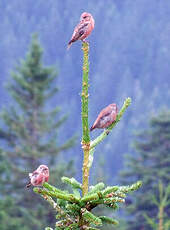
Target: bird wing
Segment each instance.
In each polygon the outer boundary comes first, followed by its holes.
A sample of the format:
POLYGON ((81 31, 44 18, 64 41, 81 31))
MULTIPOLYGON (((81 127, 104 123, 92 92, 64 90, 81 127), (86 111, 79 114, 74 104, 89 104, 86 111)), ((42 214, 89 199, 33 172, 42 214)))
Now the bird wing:
POLYGON ((108 109, 104 108, 99 114, 98 116, 100 119, 104 119, 104 117, 108 116, 112 113, 111 109, 109 112, 108 109))
POLYGON ((98 116, 93 125, 91 128, 94 129, 92 128, 96 127, 97 124, 102 120, 106 120, 107 118, 108 116, 109 118, 110 112, 106 111, 104 110, 106 109, 103 109, 98 116))
POLYGON ((84 34, 87 29, 89 23, 80 23, 75 29, 71 39, 71 42, 73 42, 77 40, 84 34))
POLYGON ((29 177, 36 176, 40 173, 36 171, 38 170, 33 171, 35 172, 29 174, 29 177))
POLYGON ((98 115, 99 119, 103 120, 107 120, 107 118, 109 118, 111 114, 112 117, 112 119, 114 115, 114 120, 116 120, 117 113, 113 110, 107 111, 109 110, 103 109, 99 115, 99 117, 98 115))

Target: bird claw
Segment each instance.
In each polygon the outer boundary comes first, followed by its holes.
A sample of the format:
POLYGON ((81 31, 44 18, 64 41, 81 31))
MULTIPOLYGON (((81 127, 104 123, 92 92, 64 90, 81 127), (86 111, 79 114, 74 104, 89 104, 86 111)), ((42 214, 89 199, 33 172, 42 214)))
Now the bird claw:
POLYGON ((106 135, 109 135, 110 131, 108 130, 106 130, 106 135))
POLYGON ((88 41, 84 39, 84 40, 81 41, 84 43, 89 44, 89 41, 88 41))

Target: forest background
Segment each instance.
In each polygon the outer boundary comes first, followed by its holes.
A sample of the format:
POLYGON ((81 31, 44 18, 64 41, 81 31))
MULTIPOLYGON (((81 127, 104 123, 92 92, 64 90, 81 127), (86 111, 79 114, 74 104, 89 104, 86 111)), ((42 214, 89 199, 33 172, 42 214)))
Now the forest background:
MULTIPOLYGON (((129 107, 127 113, 114 131, 109 136, 104 145, 96 150, 100 160, 94 166, 92 172, 91 181, 100 179, 101 177, 114 184, 119 182, 117 175, 124 168, 124 154, 129 153, 134 156, 135 152, 131 144, 134 140, 134 133, 138 132, 142 129, 148 127, 148 123, 151 116, 158 114, 158 112, 170 106, 170 90, 169 86, 170 82, 170 70, 169 66, 170 58, 170 1, 141 0, 131 1, 132 0, 82 1, 65 0, 63 1, 51 0, 47 1, 39 0, 35 1, 31 0, 14 0, 12 1, 0 0, 0 28, 1 34, 0 51, 1 55, 0 68, 1 83, 0 86, 0 109, 4 108, 13 103, 7 91, 4 86, 11 78, 11 71, 14 71, 20 59, 25 57, 30 45, 32 34, 37 33, 44 51, 43 62, 47 65, 56 65, 58 72, 57 87, 61 90, 57 94, 50 102, 47 109, 51 109, 59 105, 63 113, 68 115, 66 122, 60 128, 60 133, 58 143, 61 144, 74 135, 78 137, 74 146, 66 153, 59 155, 61 162, 67 154, 68 161, 74 159, 74 165, 76 169, 76 178, 81 179, 81 165, 82 157, 79 153, 80 145, 81 128, 80 107, 80 97, 79 93, 74 94, 81 91, 79 82, 81 74, 82 59, 80 42, 75 43, 68 52, 66 48, 74 27, 78 23, 80 14, 85 11, 92 13, 95 19, 95 29, 88 39, 90 42, 90 82, 93 86, 90 90, 90 124, 92 124, 98 113, 102 108, 113 102, 120 108, 125 98, 132 97, 132 106, 129 107)), ((95 131, 91 136, 95 136, 101 131, 95 131)))

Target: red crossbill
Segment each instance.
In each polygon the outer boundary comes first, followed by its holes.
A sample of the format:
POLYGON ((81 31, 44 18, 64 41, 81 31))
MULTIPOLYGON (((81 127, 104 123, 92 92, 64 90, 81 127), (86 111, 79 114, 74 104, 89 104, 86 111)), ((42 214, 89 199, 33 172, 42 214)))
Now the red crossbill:
POLYGON ((96 128, 101 129, 107 128, 109 126, 115 121, 118 113, 118 109, 116 104, 111 104, 109 105, 100 112, 97 118, 94 123, 90 129, 90 131, 91 131, 96 128))
POLYGON ((81 15, 79 24, 75 27, 73 34, 70 41, 69 41, 68 45, 68 49, 69 49, 73 42, 74 42, 78 40, 84 41, 90 34, 94 28, 95 21, 94 21, 93 17, 90 13, 84 12, 85 13, 81 13, 83 14, 81 15))
POLYGON ((42 186, 44 182, 48 182, 49 176, 49 170, 47 166, 45 165, 40 165, 33 173, 29 173, 30 182, 26 185, 27 188, 31 186, 31 185, 36 186, 42 186))

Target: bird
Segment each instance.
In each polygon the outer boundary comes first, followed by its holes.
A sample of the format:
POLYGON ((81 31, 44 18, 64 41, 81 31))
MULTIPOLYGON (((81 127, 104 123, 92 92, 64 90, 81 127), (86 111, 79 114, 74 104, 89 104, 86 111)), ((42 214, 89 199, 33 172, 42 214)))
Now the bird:
POLYGON ((74 32, 73 33, 70 41, 69 41, 67 49, 69 49, 73 42, 78 41, 76 40, 80 40, 84 42, 85 41, 85 37, 86 39, 90 34, 94 28, 95 22, 93 16, 89 13, 85 12, 84 11, 81 15, 79 24, 74 28, 74 32))
POLYGON ((28 184, 26 186, 28 189, 31 185, 36 186, 42 186, 44 182, 48 182, 49 176, 49 168, 45 165, 40 165, 36 170, 31 173, 29 173, 29 176, 30 180, 28 184))
POLYGON ((118 115, 118 110, 117 105, 113 103, 114 104, 110 104, 102 110, 101 111, 98 116, 94 123, 90 129, 90 131, 91 131, 97 128, 100 129, 104 129, 111 125, 112 123, 116 121, 117 113, 118 115))

